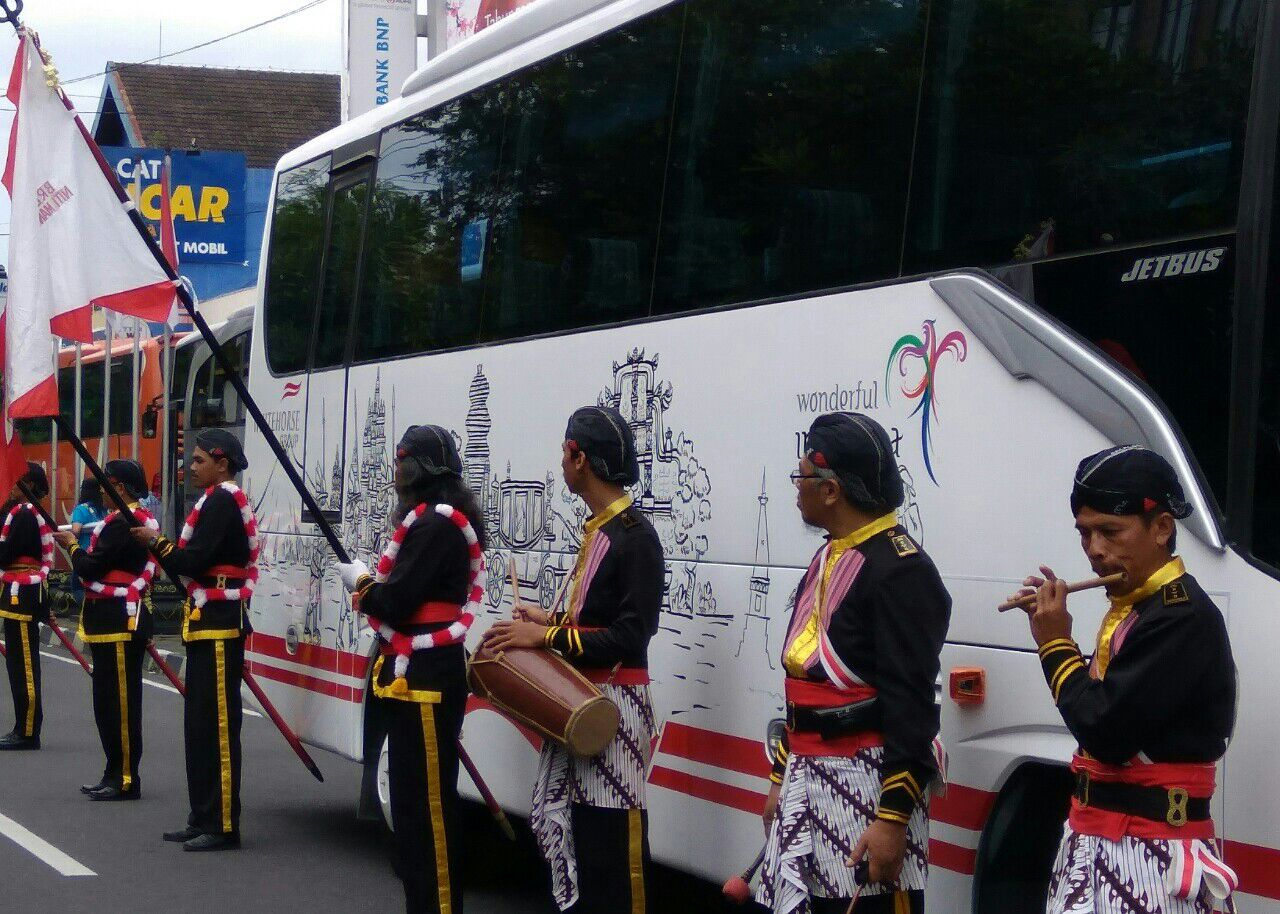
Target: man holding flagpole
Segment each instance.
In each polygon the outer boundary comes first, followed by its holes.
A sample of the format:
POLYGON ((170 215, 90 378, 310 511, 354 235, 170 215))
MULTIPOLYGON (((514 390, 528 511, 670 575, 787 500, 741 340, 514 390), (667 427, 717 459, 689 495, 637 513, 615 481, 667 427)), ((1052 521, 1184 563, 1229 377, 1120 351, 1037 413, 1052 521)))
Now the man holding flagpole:
MULTIPOLYGON (((0 617, 3 621, 8 672, 15 710, 15 725, 12 731, 0 739, 0 750, 35 750, 40 748, 40 733, 43 717, 40 687, 39 623, 47 620, 49 611, 46 582, 53 558, 51 532, 26 499, 25 494, 15 485, 9 498, 0 509, 0 617)), ((43 498, 48 492, 47 478, 40 465, 29 463, 21 481, 34 498, 43 498)))

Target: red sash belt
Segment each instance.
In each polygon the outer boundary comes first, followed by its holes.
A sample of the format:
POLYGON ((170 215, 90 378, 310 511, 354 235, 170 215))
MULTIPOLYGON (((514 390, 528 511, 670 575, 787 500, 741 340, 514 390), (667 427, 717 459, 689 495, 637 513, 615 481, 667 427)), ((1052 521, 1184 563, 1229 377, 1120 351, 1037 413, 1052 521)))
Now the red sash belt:
MULTIPOLYGON (((1146 763, 1139 761, 1126 765, 1109 765, 1076 752, 1070 769, 1078 775, 1092 781, 1129 784, 1169 789, 1171 805, 1176 808, 1180 796, 1190 798, 1208 798, 1214 794, 1216 775, 1213 763, 1146 763)), ((1212 820, 1191 821, 1176 825, 1089 806, 1078 797, 1072 797, 1068 824, 1078 833, 1098 836, 1113 840, 1128 836, 1145 839, 1191 839, 1212 840, 1216 832, 1212 820)))
POLYGON ((239 580, 247 580, 251 574, 245 567, 226 564, 220 564, 211 566, 203 572, 202 577, 224 577, 239 580))
POLYGON ((40 567, 40 563, 38 559, 28 556, 19 556, 13 560, 11 564, 5 567, 5 571, 24 571, 35 570, 40 567))
MULTIPOLYGON (((824 708, 837 707, 876 697, 877 691, 871 686, 861 685, 849 690, 842 690, 828 682, 800 679, 789 676, 785 678, 785 694, 788 707, 805 708, 824 708)), ((825 740, 816 732, 796 730, 788 723, 788 741, 790 754, 802 756, 851 757, 862 750, 883 745, 883 735, 877 731, 849 734, 825 740)))
POLYGON ((458 604, 441 601, 429 601, 421 605, 415 613, 401 624, 430 624, 457 621, 460 616, 462 607, 458 604))
MULTIPOLYGON (((110 570, 97 582, 99 583, 122 587, 129 587, 141 575, 120 570, 110 570)), ((84 597, 89 600, 123 599, 120 597, 103 593, 99 593, 86 588, 84 592, 84 597)))
POLYGON ((644 686, 651 683, 648 668, 636 668, 622 667, 615 672, 611 669, 580 668, 579 672, 590 681, 595 684, 608 684, 620 686, 644 686))

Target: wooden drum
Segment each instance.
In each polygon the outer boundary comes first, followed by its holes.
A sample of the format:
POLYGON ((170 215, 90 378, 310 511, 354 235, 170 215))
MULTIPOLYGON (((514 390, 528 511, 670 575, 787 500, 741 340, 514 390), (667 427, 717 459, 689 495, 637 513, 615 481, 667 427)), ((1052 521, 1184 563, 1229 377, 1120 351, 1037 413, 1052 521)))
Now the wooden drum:
POLYGON ((468 678, 473 692, 493 705, 507 717, 562 745, 575 756, 585 758, 598 755, 613 741, 620 724, 620 710, 599 689, 559 655, 545 649, 509 648, 496 654, 483 645, 472 656, 468 665, 468 678))

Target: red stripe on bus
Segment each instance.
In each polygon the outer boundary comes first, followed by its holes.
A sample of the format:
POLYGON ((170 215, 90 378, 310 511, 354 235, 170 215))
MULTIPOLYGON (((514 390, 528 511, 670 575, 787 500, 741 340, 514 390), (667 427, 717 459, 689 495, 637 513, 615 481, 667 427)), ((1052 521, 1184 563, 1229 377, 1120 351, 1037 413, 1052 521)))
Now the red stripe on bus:
POLYGON ((299 643, 296 654, 289 654, 284 638, 255 632, 249 638, 247 650, 278 659, 313 667, 322 670, 363 679, 367 676, 370 663, 369 658, 357 653, 342 651, 307 643, 299 643))
POLYGON ((972 876, 976 869, 976 850, 969 849, 935 839, 929 839, 929 860, 931 865, 935 865, 965 875, 972 876))
POLYGON ((768 777, 772 766, 764 759, 764 742, 719 733, 669 721, 663 729, 658 748, 658 752, 724 769, 760 777, 768 777))
POLYGON ((1249 894, 1271 899, 1280 899, 1280 850, 1273 848, 1226 840, 1224 844, 1225 862, 1235 870, 1240 880, 1239 891, 1249 894))
POLYGON ((931 819, 951 825, 975 831, 981 831, 987 820, 995 801, 996 793, 949 782, 945 795, 933 798, 930 803, 929 812, 931 819))
POLYGON ((650 771, 649 783, 693 797, 756 815, 763 813, 766 795, 660 766, 654 766, 650 771))
POLYGON ((249 660, 246 665, 251 672, 260 677, 284 684, 302 688, 320 694, 355 703, 363 702, 364 689, 359 689, 291 671, 277 668, 255 661, 249 660))

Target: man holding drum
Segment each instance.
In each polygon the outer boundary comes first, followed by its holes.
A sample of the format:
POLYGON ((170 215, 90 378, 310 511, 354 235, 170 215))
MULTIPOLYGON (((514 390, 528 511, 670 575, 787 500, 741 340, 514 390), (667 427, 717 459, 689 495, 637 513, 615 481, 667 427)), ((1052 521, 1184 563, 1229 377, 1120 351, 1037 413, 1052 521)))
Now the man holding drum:
POLYGON ((857 897, 856 912, 923 913, 927 868, 927 793, 943 764, 934 749, 940 721, 933 692, 952 602, 932 561, 896 521, 904 490, 888 435, 876 421, 855 412, 819 415, 809 430, 806 454, 793 477, 802 521, 826 531, 827 539, 801 580, 783 650, 788 727, 776 761, 765 816, 768 839, 758 900, 774 913, 844 914, 857 897))
POLYGON ((1072 618, 1066 607, 1067 585, 1045 566, 1017 596, 1036 595, 1027 610, 1045 676, 1058 709, 1079 746, 1072 763, 1076 784, 1065 832, 1053 870, 1047 909, 1050 914, 1204 914, 1220 906, 1235 887, 1236 875, 1220 861, 1209 807, 1215 784, 1215 762, 1223 756, 1235 717, 1235 667, 1222 613, 1176 557, 1176 520, 1192 513, 1174 470, 1160 455, 1140 446, 1111 447, 1079 463, 1070 505, 1084 551, 1097 575, 1126 574, 1123 583, 1109 585, 1110 607, 1099 630, 1092 659, 1087 661, 1072 636, 1072 618))
POLYGON ((457 787, 459 760, 457 745, 467 701, 464 641, 483 592, 484 523, 482 513, 462 478, 462 465, 451 432, 435 425, 411 426, 397 445, 395 479, 398 503, 392 515, 389 540, 373 575, 361 561, 338 565, 343 584, 353 595, 353 603, 378 633, 379 655, 372 674, 374 693, 384 700, 388 735, 390 795, 399 876, 403 881, 408 914, 461 914, 463 907, 461 876, 462 845, 457 787))
POLYGON ((587 406, 571 415, 563 442, 562 467, 566 488, 583 499, 590 511, 563 605, 557 603, 550 614, 516 600, 516 620, 497 623, 486 635, 486 646, 495 651, 516 647, 544 647, 558 652, 601 688, 621 711, 621 726, 613 742, 599 755, 585 759, 572 757, 564 748, 549 741, 544 745, 534 795, 531 822, 541 848, 551 866, 554 898, 559 908, 581 914, 643 914, 646 910, 645 870, 649 860, 645 784, 655 724, 648 691, 647 646, 657 629, 663 591, 664 569, 661 544, 650 522, 634 507, 625 489, 640 479, 633 432, 616 409, 587 406))

